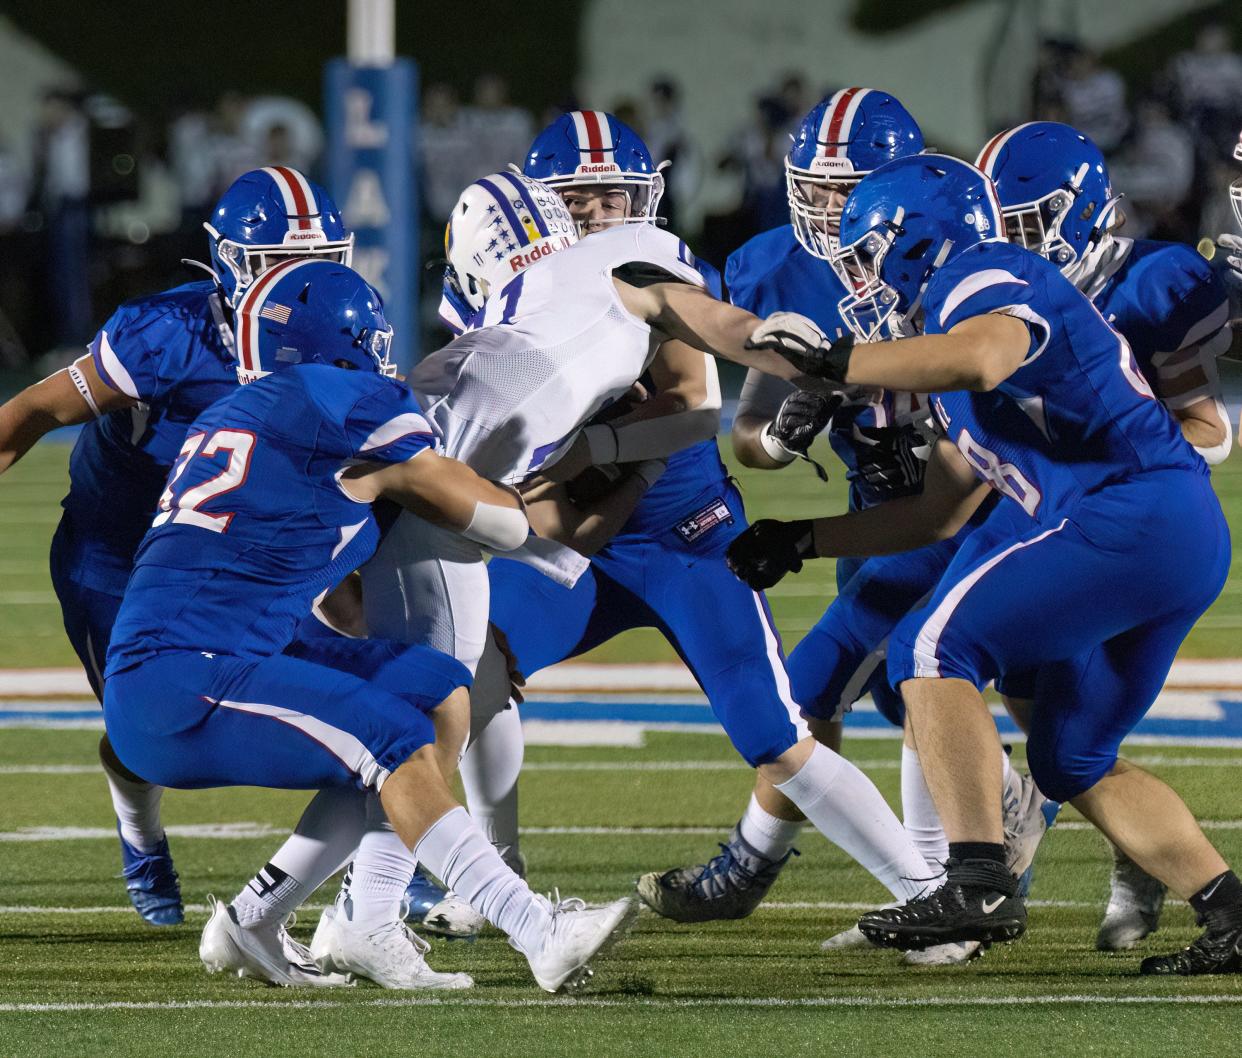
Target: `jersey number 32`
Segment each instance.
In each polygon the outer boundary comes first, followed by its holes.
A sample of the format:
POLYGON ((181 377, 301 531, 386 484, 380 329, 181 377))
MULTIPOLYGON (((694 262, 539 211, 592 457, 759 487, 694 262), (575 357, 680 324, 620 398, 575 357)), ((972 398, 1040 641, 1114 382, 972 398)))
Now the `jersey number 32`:
MULTIPOLYGON (((153 527, 169 522, 189 524, 220 533, 226 532, 235 512, 210 512, 202 509, 205 504, 240 487, 246 480, 256 441, 255 434, 246 430, 220 429, 210 434, 196 433, 187 437, 174 464, 165 489, 158 502, 158 512, 153 521, 153 527), (197 459, 211 459, 221 453, 228 453, 227 463, 219 472, 192 485, 185 479, 187 468, 197 459)), ((191 480, 198 475, 190 475, 191 480)))

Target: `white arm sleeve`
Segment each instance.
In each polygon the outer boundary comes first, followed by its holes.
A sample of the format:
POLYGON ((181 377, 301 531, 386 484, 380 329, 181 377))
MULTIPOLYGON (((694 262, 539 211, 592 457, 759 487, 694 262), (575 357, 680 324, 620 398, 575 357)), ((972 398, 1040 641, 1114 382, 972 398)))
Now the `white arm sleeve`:
POLYGON ((527 541, 530 527, 524 510, 520 508, 509 508, 481 502, 476 503, 471 521, 461 535, 493 551, 506 552, 515 550, 527 541))
POLYGON ((747 374, 740 397, 736 413, 739 417, 743 415, 755 416, 769 421, 775 417, 786 397, 795 392, 797 387, 793 383, 751 368, 747 374))
POLYGON ((722 401, 718 374, 714 358, 704 353, 706 364, 706 392, 703 400, 697 405, 682 411, 616 427, 609 424, 598 424, 584 429, 592 461, 596 465, 637 462, 665 457, 714 436, 718 433, 722 401))

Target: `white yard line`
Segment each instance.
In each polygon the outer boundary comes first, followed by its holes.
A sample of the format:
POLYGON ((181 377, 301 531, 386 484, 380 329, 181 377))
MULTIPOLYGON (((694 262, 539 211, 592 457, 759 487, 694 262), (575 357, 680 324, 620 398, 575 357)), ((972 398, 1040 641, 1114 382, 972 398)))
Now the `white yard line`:
MULTIPOLYGON (((622 772, 719 772, 726 773, 740 771, 746 766, 738 761, 685 760, 634 761, 613 760, 609 761, 537 761, 523 764, 523 773, 622 772)), ((1127 755, 1126 760, 1147 767, 1242 767, 1242 755, 1235 757, 1174 756, 1170 755, 1127 755)), ((23 764, 19 765, 0 765, 0 775, 99 775, 100 768, 98 764, 23 764)), ((900 759, 894 758, 850 758, 852 763, 864 770, 894 770, 900 768, 900 759)))
POLYGON ((791 998, 755 996, 736 997, 668 998, 645 997, 619 998, 593 997, 470 998, 450 999, 429 996, 381 998, 350 1002, 328 999, 285 1000, 217 1000, 18 1003, 0 1003, 0 1013, 74 1013, 116 1011, 163 1011, 253 1009, 272 1010, 299 1010, 365 1008, 467 1007, 501 1009, 527 1008, 582 1009, 811 1008, 878 1009, 1055 1006, 1077 1005, 1186 1006, 1241 1005, 1242 995, 1206 994, 1147 996, 1073 993, 1057 995, 951 997, 820 996, 791 998))
MULTIPOLYGON (((717 825, 685 826, 614 826, 610 825, 538 826, 521 827, 521 834, 529 836, 681 836, 720 835, 729 832, 731 822, 717 825)), ((288 829, 257 822, 228 822, 224 823, 171 825, 167 827, 168 836, 180 839, 244 840, 287 835, 288 829)), ((32 843, 86 840, 116 840, 115 827, 93 827, 34 826, 0 833, 0 843, 32 843)), ((1242 830, 1242 819, 1199 821, 1204 830, 1242 830)), ((1082 821, 1068 821, 1055 824, 1054 831, 1085 831, 1094 829, 1089 823, 1082 821)), ((815 831, 807 831, 804 841, 818 836, 815 831)))
MULTIPOLYGON (((681 663, 651 663, 605 664, 570 662, 551 667, 533 676, 526 688, 531 697, 544 693, 584 694, 591 691, 644 693, 667 692, 697 693, 699 689, 689 671, 681 663)), ((91 691, 80 668, 0 670, 0 697, 61 694, 89 696, 91 691)), ((1175 661, 1166 685, 1168 689, 1242 690, 1242 658, 1228 659, 1188 659, 1175 661)), ((1221 620, 1242 624, 1242 616, 1222 615, 1221 620)))

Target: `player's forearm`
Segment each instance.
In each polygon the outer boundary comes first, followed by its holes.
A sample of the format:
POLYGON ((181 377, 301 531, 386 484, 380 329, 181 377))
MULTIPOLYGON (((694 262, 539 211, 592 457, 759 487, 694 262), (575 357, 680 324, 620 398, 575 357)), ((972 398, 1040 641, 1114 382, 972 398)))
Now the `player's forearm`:
POLYGON ((780 460, 773 457, 762 444, 762 434, 770 423, 770 419, 752 415, 737 415, 734 420, 731 436, 733 451, 740 462, 745 466, 757 469, 778 469, 790 465, 791 460, 780 460))
POLYGON ((1228 455, 1232 446, 1232 426, 1223 403, 1214 399, 1205 399, 1174 412, 1184 438, 1191 444, 1210 465, 1220 464, 1228 455))
POLYGON ((46 383, 41 383, 19 394, 0 407, 0 474, 5 471, 22 457, 46 434, 62 426, 71 424, 75 421, 85 421, 86 416, 77 417, 60 414, 40 400, 38 390, 46 383))
POLYGON ((639 462, 650 459, 661 459, 699 442, 713 438, 720 428, 720 403, 718 392, 713 400, 708 394, 695 406, 687 406, 686 400, 676 394, 658 394, 625 419, 588 426, 584 432, 593 465, 639 462))
POLYGON ((607 544, 621 529, 630 517, 649 487, 646 477, 631 473, 613 490, 587 507, 581 508, 569 502, 564 485, 541 491, 537 498, 527 497, 527 511, 532 529, 540 536, 557 541, 585 556, 593 555, 607 544))
POLYGON ((847 383, 907 392, 985 391, 996 387, 1010 372, 1002 372, 978 341, 955 334, 921 336, 854 346, 845 379, 847 383))
POLYGON ((816 557, 874 556, 910 551, 952 537, 965 525, 987 493, 986 487, 980 487, 955 502, 948 503, 926 491, 920 495, 895 499, 864 510, 814 520, 812 541, 816 557))

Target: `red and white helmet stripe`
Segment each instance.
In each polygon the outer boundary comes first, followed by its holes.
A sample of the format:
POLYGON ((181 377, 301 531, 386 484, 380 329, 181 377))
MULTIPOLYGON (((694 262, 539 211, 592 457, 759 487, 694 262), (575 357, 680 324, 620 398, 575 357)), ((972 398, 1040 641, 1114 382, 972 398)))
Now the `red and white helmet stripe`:
POLYGON ((271 178, 280 192, 286 211, 290 218, 290 231, 318 229, 322 230, 322 219, 319 206, 306 178, 299 171, 283 166, 270 166, 263 169, 271 178))
POLYGON ((1003 147, 1014 134, 1033 123, 1028 122, 1003 131, 992 137, 981 151, 977 160, 976 166, 990 178, 993 177, 993 166, 1003 147))
POLYGON ((589 152, 589 162, 600 163, 615 160, 613 153, 615 148, 611 129, 605 112, 597 111, 574 111, 572 114, 580 152, 589 152))
POLYGON ((825 157, 848 157, 847 143, 854 118, 862 101, 871 89, 852 87, 836 92, 825 110, 817 138, 819 156, 825 157))
POLYGON ((237 327, 236 348, 239 361, 239 370, 254 378, 266 373, 261 368, 259 317, 266 301, 278 279, 308 264, 314 263, 314 258, 298 258, 278 263, 261 274, 246 291, 238 304, 236 312, 237 327))

